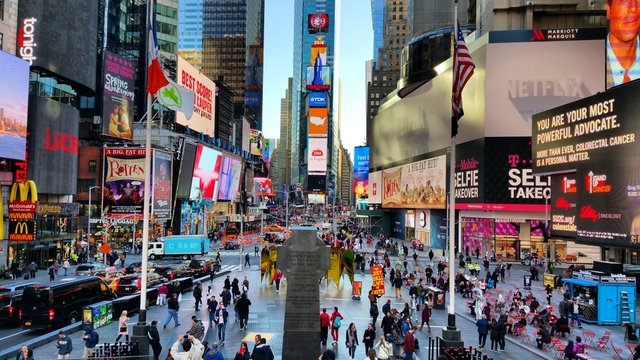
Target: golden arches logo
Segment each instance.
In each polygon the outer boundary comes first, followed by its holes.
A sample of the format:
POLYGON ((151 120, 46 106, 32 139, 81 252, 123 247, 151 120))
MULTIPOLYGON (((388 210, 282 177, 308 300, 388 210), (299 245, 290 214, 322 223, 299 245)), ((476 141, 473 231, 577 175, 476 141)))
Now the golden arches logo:
POLYGON ((15 226, 14 233, 17 234, 23 234, 28 235, 29 233, 29 229, 28 224, 24 221, 20 221, 22 222, 18 222, 15 226))
POLYGON ((30 193, 31 197, 31 202, 36 203, 38 200, 38 194, 36 185, 33 180, 27 180, 25 183, 17 182, 13 184, 10 192, 9 203, 12 203, 16 201, 16 197, 18 197, 17 200, 21 202, 27 201, 27 198, 30 193))

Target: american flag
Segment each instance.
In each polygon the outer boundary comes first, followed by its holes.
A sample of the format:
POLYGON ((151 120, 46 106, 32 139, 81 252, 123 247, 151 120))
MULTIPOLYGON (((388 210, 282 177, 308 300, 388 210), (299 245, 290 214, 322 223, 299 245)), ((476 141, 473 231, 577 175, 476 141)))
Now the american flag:
POLYGON ((463 34, 458 21, 457 35, 454 39, 453 71, 452 94, 452 109, 451 132, 451 136, 454 137, 458 134, 458 121, 464 114, 462 103, 462 92, 466 84, 473 74, 474 72, 475 66, 465 42, 463 34))

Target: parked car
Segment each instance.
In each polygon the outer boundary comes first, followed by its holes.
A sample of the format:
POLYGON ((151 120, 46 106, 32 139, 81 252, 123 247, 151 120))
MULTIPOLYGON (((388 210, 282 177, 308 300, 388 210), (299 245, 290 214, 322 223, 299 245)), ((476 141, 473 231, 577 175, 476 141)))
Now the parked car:
POLYGON ((168 271, 166 271, 166 278, 171 280, 173 279, 185 277, 193 277, 194 273, 188 266, 189 265, 181 264, 175 264, 177 265, 172 265, 168 271))
MULTIPOLYGON (((116 292, 117 296, 121 296, 130 295, 136 292, 141 290, 141 278, 140 274, 133 274, 124 276, 118 279, 115 292, 116 292)), ((160 285, 165 279, 157 273, 151 272, 147 274, 147 288, 151 288, 160 285)))
POLYGON ((100 277, 89 276, 91 277, 69 278, 62 279, 46 284, 31 285, 25 288, 23 294, 23 305, 21 316, 23 327, 29 329, 53 329, 76 323, 83 319, 83 307, 103 301, 111 300, 116 297, 100 277))
POLYGON ((5 324, 15 324, 19 323, 19 315, 22 305, 22 296, 24 288, 28 286, 38 284, 35 282, 29 282, 25 281, 23 282, 13 282, 0 286, 0 323, 5 324))
POLYGON ((189 262, 188 267, 192 272, 195 279, 200 277, 207 276, 211 267, 215 265, 215 260, 210 258, 205 259, 194 259, 189 262))
MULTIPOLYGON (((139 262, 135 262, 131 263, 127 266, 124 269, 124 273, 127 274, 131 274, 138 273, 142 271, 142 263, 140 260, 139 262)), ((156 263, 149 261, 148 261, 147 265, 148 271, 153 271, 156 267, 156 263)))
POLYGON ((240 243, 236 240, 228 240, 224 245, 224 249, 227 250, 232 250, 239 249, 240 245, 240 243))
POLYGON ((86 264, 82 264, 77 267, 74 273, 75 276, 93 276, 99 273, 108 271, 107 266, 101 263, 90 263, 86 264))

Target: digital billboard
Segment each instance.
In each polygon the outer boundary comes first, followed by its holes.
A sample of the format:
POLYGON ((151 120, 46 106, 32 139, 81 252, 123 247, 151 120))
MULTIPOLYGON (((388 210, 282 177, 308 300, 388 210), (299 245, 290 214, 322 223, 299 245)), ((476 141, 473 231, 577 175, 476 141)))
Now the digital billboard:
POLYGON ((327 187, 326 180, 326 175, 313 175, 311 174, 307 176, 307 191, 314 192, 325 192, 327 187))
POLYGON ((558 237, 575 238, 577 234, 577 226, 576 221, 578 213, 577 204, 577 198, 578 180, 575 173, 568 173, 570 174, 553 175, 551 182, 551 197, 550 216, 551 220, 550 235, 553 237, 558 237))
POLYGON ((41 193, 67 195, 76 193, 77 187, 79 141, 78 136, 80 118, 78 109, 61 102, 38 96, 29 96, 28 125, 29 140, 27 145, 28 155, 28 178, 35 181, 41 193))
POLYGON ((173 157, 171 153, 153 149, 152 180, 152 213, 157 220, 167 220, 171 218, 172 210, 172 172, 173 157))
POLYGON ((104 148, 104 157, 103 198, 102 200, 103 204, 102 215, 111 218, 119 218, 128 217, 134 214, 142 214, 143 210, 144 183, 145 173, 145 149, 141 148, 104 148))
POLYGON ((105 51, 104 56, 103 70, 102 119, 102 133, 105 135, 128 140, 133 138, 134 105, 135 95, 135 63, 108 51, 105 51))
POLYGON ((218 151, 198 143, 196 151, 191 185, 191 189, 189 199, 196 200, 206 199, 215 201, 219 184, 220 171, 222 166, 222 154, 218 151))
POLYGON ((177 67, 177 83, 182 86, 195 92, 195 100, 192 118, 188 119, 182 112, 176 112, 176 122, 190 129, 212 137, 215 136, 215 97, 216 91, 214 82, 208 78, 187 61, 178 56, 177 67))
POLYGON ((383 172, 379 171, 369 173, 369 191, 368 200, 369 204, 381 204, 382 202, 383 185, 382 182, 382 173, 383 172))
POLYGON ((382 203, 384 208, 419 208, 444 209, 446 204, 446 155, 442 155, 433 158, 422 160, 387 170, 383 171, 383 177, 384 189, 382 203))
POLYGON ((312 66, 317 65, 327 66, 327 44, 313 44, 311 47, 310 65, 312 66))
POLYGON ((221 170, 219 190, 218 191, 218 200, 222 200, 233 201, 235 198, 238 191, 242 173, 242 164, 240 160, 229 156, 224 156, 221 170))
POLYGON ((629 245, 640 235, 640 221, 637 210, 640 206, 640 181, 637 158, 638 154, 637 139, 640 134, 640 124, 636 121, 639 107, 637 99, 640 92, 640 85, 637 81, 611 88, 605 92, 534 115, 533 128, 533 169, 536 174, 553 173, 561 175, 575 172, 577 198, 575 223, 578 242, 629 245))
POLYGON ((182 199, 188 199, 190 195, 192 178, 194 166, 196 149, 197 145, 187 142, 182 139, 182 146, 180 160, 180 169, 176 193, 176 197, 182 199))
POLYGON ((327 32, 329 27, 329 15, 325 13, 315 13, 308 15, 308 29, 309 33, 327 32))
POLYGON ((275 196, 274 190, 272 184, 272 182, 270 178, 263 178, 258 177, 254 178, 254 195, 261 196, 275 196))
POLYGON ((353 191, 358 199, 364 196, 368 196, 369 174, 369 147, 354 147, 354 176, 353 191))
POLYGON ((16 54, 34 67, 53 73, 92 91, 96 89, 97 41, 97 28, 98 16, 88 16, 88 14, 98 14, 98 1, 53 0, 44 2, 40 0, 20 0, 18 4, 18 29, 16 54))
POLYGON ((606 15, 608 22, 608 33, 606 42, 607 88, 625 83, 640 78, 640 50, 638 37, 638 33, 640 29, 640 13, 638 10, 638 5, 636 1, 619 0, 608 0, 606 3, 606 15))
POLYGON ((314 138, 310 137, 308 140, 308 173, 319 173, 323 174, 326 173, 327 167, 327 138, 314 138))
POLYGON ((328 66, 308 66, 306 72, 306 89, 311 90, 329 90, 331 85, 331 68, 328 66))
POLYGON ((309 93, 309 107, 312 108, 326 108, 327 106, 327 93, 325 92, 313 92, 309 93))
POLYGON ((0 158, 5 158, 17 160, 25 160, 27 128, 27 119, 29 83, 29 64, 26 62, 5 52, 0 51, 0 72, 0 158))
POLYGON ((308 132, 309 136, 315 136, 326 137, 328 132, 328 108, 309 108, 308 117, 308 132))
POLYGON ((260 156, 262 155, 263 147, 263 138, 262 134, 259 130, 253 129, 251 129, 249 135, 249 141, 250 153, 253 155, 260 156))
POLYGON ((317 204, 324 205, 325 203, 325 194, 315 194, 312 193, 308 194, 308 204, 317 204))

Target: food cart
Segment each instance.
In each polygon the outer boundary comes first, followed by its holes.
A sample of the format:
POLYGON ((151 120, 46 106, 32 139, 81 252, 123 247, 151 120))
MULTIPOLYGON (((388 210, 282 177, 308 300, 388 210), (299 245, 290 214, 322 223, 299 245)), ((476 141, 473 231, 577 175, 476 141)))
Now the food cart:
POLYGON ((581 321, 603 325, 621 325, 627 323, 635 323, 636 279, 622 274, 607 274, 595 271, 574 271, 572 278, 564 278, 560 280, 568 284, 570 297, 578 300, 581 321))

